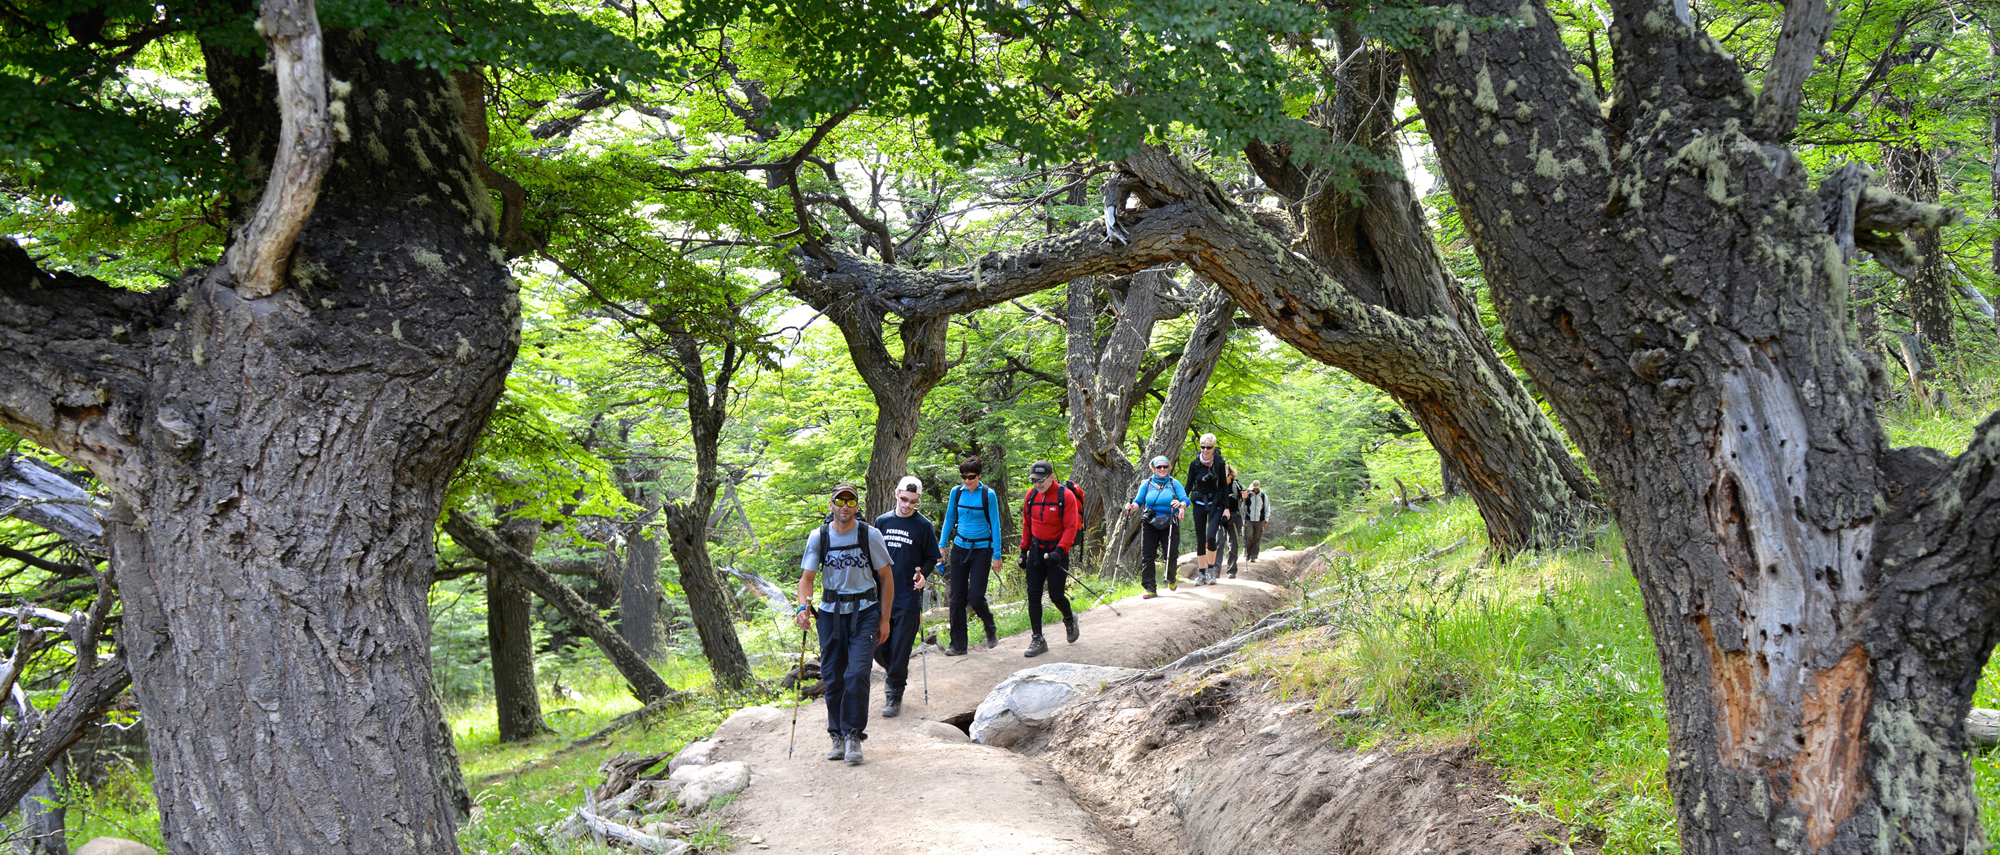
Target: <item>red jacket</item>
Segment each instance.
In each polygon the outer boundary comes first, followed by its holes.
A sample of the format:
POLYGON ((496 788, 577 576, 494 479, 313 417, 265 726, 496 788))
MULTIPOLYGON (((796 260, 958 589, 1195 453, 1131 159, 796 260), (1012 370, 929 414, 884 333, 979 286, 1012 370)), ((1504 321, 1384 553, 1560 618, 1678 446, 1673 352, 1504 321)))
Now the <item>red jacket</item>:
POLYGON ((1066 552, 1072 546, 1080 526, 1081 502, 1075 494, 1061 495, 1054 491, 1068 491, 1062 484, 1051 479, 1049 492, 1030 488, 1024 500, 1021 548, 1024 552, 1029 549, 1031 540, 1054 541, 1066 552))

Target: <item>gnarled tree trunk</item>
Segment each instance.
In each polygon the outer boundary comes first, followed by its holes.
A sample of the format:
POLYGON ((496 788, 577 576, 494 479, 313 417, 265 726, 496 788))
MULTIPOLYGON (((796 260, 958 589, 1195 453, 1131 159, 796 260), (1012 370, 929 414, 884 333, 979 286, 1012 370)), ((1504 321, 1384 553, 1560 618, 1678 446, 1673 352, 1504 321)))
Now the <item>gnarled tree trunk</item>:
MULTIPOLYGON (((226 263, 149 294, 37 269, 18 247, 0 241, 0 424, 91 469, 116 499, 105 540, 125 598, 122 638, 147 732, 163 832, 172 851, 306 853, 457 852, 453 829, 465 814, 451 739, 433 689, 426 598, 435 561, 432 531, 446 484, 489 415, 518 342, 518 299, 495 249, 485 190, 460 165, 468 154, 455 93, 439 74, 380 59, 361 33, 336 33, 325 40, 325 63, 352 142, 339 141, 317 192, 277 181, 267 193, 311 211, 293 241, 243 216, 226 263)), ((252 172, 272 165, 281 134, 277 92, 263 59, 209 47, 205 58, 232 152, 252 172)), ((270 34, 313 20, 310 5, 270 34)))
POLYGON ((1155 384, 1159 374, 1180 359, 1178 355, 1145 364, 1156 323, 1183 312, 1180 304, 1162 292, 1173 283, 1162 271, 1142 271, 1116 286, 1099 277, 1082 277, 1068 284, 1066 317, 1066 371, 1068 379, 1069 437, 1075 450, 1071 479, 1086 491, 1080 536, 1103 529, 1107 517, 1120 511, 1138 477, 1125 446, 1135 403, 1155 384), (1109 307, 1112 318, 1108 332, 1098 333, 1099 318, 1109 307), (1097 297, 1099 291, 1121 297, 1109 300, 1097 297))
MULTIPOLYGON (((489 653, 493 676, 498 736, 500 742, 519 741, 552 732, 542 717, 534 662, 531 590, 503 568, 487 564, 487 622, 489 653)), ((506 516, 518 507, 503 510, 496 534, 502 543, 525 556, 533 554, 540 527, 540 520, 506 516)))
POLYGON ((692 492, 686 499, 667 503, 665 513, 670 546, 703 648, 717 683, 733 690, 745 689, 753 680, 748 661, 734 627, 730 596, 708 550, 709 521, 723 480, 719 465, 721 434, 734 377, 743 354, 733 345, 723 344, 712 383, 708 376, 700 343, 689 333, 668 331, 674 370, 683 383, 696 461, 696 477, 692 492))
POLYGON ((1540 4, 1479 0, 1463 8, 1468 15, 1514 17, 1520 24, 1477 31, 1438 27, 1427 51, 1406 54, 1414 94, 1440 152, 1442 168, 1480 254, 1515 349, 1592 464, 1621 527, 1662 659, 1673 756, 1667 773, 1689 855, 1814 852, 1960 853, 1984 850, 1963 727, 1972 692, 1996 638, 1995 514, 2000 422, 1989 418, 1962 456, 1886 447, 1846 313, 1852 247, 1890 245, 1875 232, 1943 224, 1948 214, 1879 192, 1817 192, 1800 160, 1783 145, 1797 119, 1799 89, 1833 17, 1821 3, 1793 2, 1759 88, 1713 39, 1640 0, 1612 0, 1618 90, 1607 115, 1570 67, 1556 24, 1540 4))

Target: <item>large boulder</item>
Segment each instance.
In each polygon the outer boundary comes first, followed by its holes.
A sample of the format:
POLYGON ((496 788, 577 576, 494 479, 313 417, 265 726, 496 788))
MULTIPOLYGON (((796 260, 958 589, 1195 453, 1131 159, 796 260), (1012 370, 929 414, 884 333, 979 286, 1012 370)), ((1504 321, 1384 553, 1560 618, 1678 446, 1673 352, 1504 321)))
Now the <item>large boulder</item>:
POLYGON ((1045 725, 1053 712, 1072 699, 1099 691, 1106 683, 1142 672, 1135 669, 1068 663, 1052 663, 1016 672, 993 689, 979 706, 969 732, 973 742, 998 747, 1009 747, 1045 725))
POLYGON ((701 766, 709 763, 717 745, 711 738, 692 742, 686 746, 671 759, 667 767, 669 774, 685 766, 701 766))
POLYGON ((668 785, 676 793, 676 802, 681 809, 692 812, 702 809, 717 799, 739 793, 750 784, 750 768, 740 760, 697 766, 684 766, 674 771, 668 778, 668 785))

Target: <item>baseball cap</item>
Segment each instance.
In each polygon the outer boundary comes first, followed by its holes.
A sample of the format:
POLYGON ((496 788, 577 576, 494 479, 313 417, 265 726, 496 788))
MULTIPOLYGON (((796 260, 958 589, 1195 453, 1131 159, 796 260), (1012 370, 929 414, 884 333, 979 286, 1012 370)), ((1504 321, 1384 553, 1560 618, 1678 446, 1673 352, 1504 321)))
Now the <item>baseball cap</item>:
POLYGON ((915 476, 905 476, 899 482, 896 488, 897 492, 909 491, 921 493, 923 490, 921 481, 915 476))
POLYGON ((844 493, 849 494, 858 499, 859 495, 859 490, 854 484, 844 482, 833 488, 830 499, 838 499, 844 493))
POLYGON ((1032 481, 1040 482, 1050 477, 1053 473, 1053 467, 1051 463, 1045 460, 1041 460, 1032 464, 1030 468, 1030 476, 1032 481))

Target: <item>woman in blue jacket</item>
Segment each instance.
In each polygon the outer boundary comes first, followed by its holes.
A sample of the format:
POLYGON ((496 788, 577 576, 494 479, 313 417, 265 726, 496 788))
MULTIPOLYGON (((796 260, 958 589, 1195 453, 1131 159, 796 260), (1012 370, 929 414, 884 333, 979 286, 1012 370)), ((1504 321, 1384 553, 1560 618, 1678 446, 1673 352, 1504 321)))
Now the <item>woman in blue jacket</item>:
POLYGON ((1185 487, 1171 476, 1171 463, 1164 455, 1151 460, 1152 475, 1141 483, 1137 493, 1128 505, 1127 513, 1144 508, 1142 535, 1143 560, 1142 583, 1146 590, 1143 599, 1157 596, 1154 561, 1162 546, 1166 547, 1166 577, 1169 591, 1177 589, 1176 575, 1178 522, 1189 500, 1185 487))
POLYGON ((953 487, 948 496, 939 536, 940 558, 948 567, 949 619, 949 646, 943 651, 946 656, 965 655, 967 646, 967 609, 978 615, 985 627, 985 647, 997 646, 997 633, 986 595, 991 573, 999 571, 1003 558, 1004 542, 998 495, 980 481, 984 463, 977 457, 966 457, 960 463, 961 485, 953 487))

